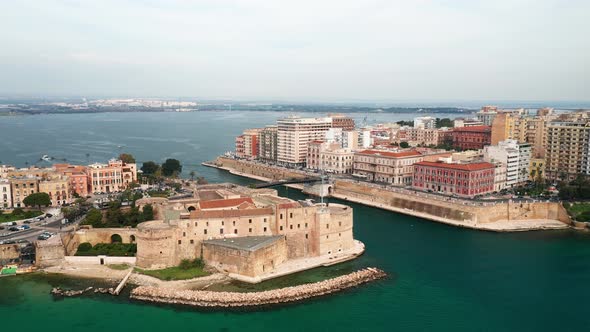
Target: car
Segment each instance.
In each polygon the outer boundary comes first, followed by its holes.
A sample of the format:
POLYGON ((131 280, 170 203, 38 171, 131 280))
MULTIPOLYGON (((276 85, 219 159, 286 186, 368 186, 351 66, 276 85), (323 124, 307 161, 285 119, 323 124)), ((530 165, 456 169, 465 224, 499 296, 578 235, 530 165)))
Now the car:
POLYGON ((44 215, 46 216, 45 217, 49 218, 53 217, 53 215, 49 213, 48 213, 44 215))
POLYGON ((40 240, 46 240, 50 238, 49 236, 45 234, 42 234, 38 236, 37 239, 40 240))
POLYGON ((28 225, 23 225, 19 227, 23 230, 26 230, 32 228, 28 225))
POLYGON ((29 224, 33 222, 30 220, 26 220, 22 223, 27 224, 29 224))
POLYGON ((8 230, 12 232, 20 231, 19 230, 19 228, 14 226, 12 228, 11 226, 8 230))

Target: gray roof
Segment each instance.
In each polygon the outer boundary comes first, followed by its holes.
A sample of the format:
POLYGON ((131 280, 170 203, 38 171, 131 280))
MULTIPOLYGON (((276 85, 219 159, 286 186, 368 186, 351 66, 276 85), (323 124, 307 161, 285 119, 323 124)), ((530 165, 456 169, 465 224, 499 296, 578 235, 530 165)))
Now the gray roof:
POLYGON ((234 249, 250 251, 252 252, 257 250, 268 246, 274 243, 285 236, 281 235, 277 235, 275 236, 260 236, 238 237, 219 239, 206 240, 202 242, 205 244, 217 245, 234 249))

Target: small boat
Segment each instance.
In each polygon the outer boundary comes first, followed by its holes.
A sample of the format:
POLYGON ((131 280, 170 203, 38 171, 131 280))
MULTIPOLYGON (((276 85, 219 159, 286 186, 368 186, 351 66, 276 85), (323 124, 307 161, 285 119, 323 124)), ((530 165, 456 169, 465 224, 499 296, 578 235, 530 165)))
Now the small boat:
POLYGON ((0 276, 15 275, 16 275, 17 267, 17 265, 16 265, 10 264, 12 265, 7 265, 2 267, 0 270, 0 276))
POLYGON ((51 161, 51 157, 47 156, 49 155, 44 155, 40 158, 43 160, 48 162, 51 161))

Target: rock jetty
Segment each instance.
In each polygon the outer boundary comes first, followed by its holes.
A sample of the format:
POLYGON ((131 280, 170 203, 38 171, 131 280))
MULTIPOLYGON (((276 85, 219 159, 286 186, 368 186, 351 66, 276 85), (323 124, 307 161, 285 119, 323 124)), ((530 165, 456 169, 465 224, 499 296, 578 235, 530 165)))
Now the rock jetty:
POLYGON ((57 297, 70 297, 79 296, 85 293, 89 292, 93 290, 94 293, 110 294, 115 295, 115 290, 112 288, 100 288, 88 287, 82 290, 64 290, 58 287, 51 289, 51 294, 57 297))
POLYGON ((299 301, 340 291, 386 277, 386 272, 376 268, 367 268, 346 275, 314 283, 301 285, 266 291, 248 293, 183 290, 177 290, 169 288, 162 288, 147 286, 141 286, 134 289, 131 293, 130 298, 138 300, 161 303, 179 304, 202 307, 246 307, 285 303, 299 301))

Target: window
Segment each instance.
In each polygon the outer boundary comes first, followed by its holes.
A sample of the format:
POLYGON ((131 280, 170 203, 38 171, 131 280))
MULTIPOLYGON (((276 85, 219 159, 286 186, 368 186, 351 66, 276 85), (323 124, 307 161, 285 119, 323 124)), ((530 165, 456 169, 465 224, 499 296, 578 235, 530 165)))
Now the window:
POLYGON ((233 226, 235 226, 235 223, 237 222, 233 221, 233 226))
POLYGON ((267 231, 267 227, 264 227, 263 232, 266 232, 267 231))
POLYGON ((236 229, 234 229, 234 234, 238 234, 238 230, 236 229))
POLYGON ((297 228, 299 229, 300 228, 300 224, 297 224, 297 228))
POLYGON ((194 244, 194 240, 191 239, 190 242, 190 244, 194 244))
POLYGON ((266 223, 267 222, 267 218, 264 218, 264 222, 266 223))
POLYGON ((249 223, 251 224, 252 223, 252 219, 249 219, 249 223))
POLYGON ((306 229, 308 226, 308 224, 306 222, 304 226, 305 226, 306 229))
POLYGON ((280 214, 280 218, 282 221, 283 217, 283 214, 280 214))
POLYGON ((280 226, 280 231, 284 230, 283 229, 283 226, 280 226))
POLYGON ((342 222, 339 222, 339 226, 342 226, 342 222))
POLYGON ((293 229, 293 225, 291 223, 290 227, 291 231, 293 229))
POLYGON ((194 226, 197 227, 198 226, 198 222, 195 222, 194 226))
POLYGON ((305 234, 305 238, 308 239, 308 234, 305 234))
POLYGON ((180 245, 182 243, 181 240, 178 240, 178 244, 180 245))
POLYGON ((204 229, 204 233, 206 236, 207 232, 207 229, 204 229))
POLYGON ((252 228, 249 228, 249 233, 252 233, 252 228))
POLYGON ((224 225, 224 221, 222 221, 221 223, 222 227, 224 225))
POLYGON ((183 237, 186 237, 186 232, 183 232, 183 237))
POLYGON ((293 218, 293 213, 291 212, 289 217, 292 218, 293 218))
POLYGON ((220 234, 223 234, 224 232, 223 228, 220 229, 220 234))
POLYGON ((329 224, 326 224, 326 229, 330 228, 329 227, 329 224))

